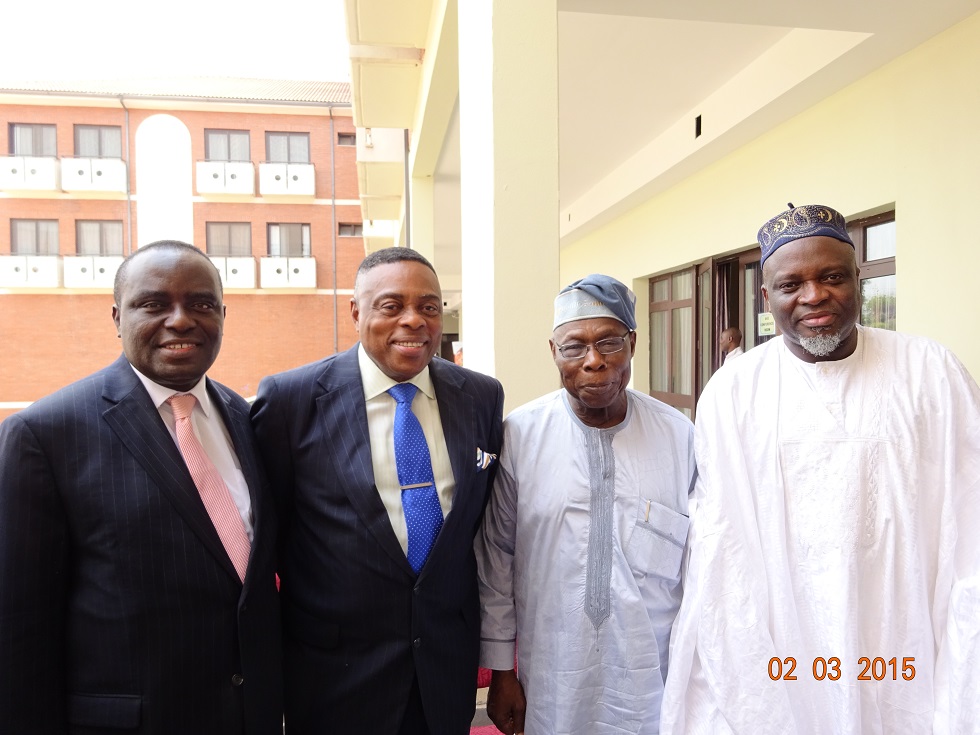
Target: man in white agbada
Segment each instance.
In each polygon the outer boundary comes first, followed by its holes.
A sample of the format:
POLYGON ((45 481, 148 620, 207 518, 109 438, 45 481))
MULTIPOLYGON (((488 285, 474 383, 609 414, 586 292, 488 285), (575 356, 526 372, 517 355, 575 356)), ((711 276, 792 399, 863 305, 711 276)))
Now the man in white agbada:
POLYGON ((858 326, 859 284, 854 252, 841 214, 825 206, 804 206, 781 213, 761 229, 764 292, 782 336, 752 350, 711 379, 698 404, 696 439, 699 470, 684 601, 674 629, 662 727, 664 733, 767 733, 901 734, 980 733, 980 390, 951 352, 926 339, 858 326))
POLYGON ((505 421, 501 462, 477 548, 482 613, 481 665, 493 669, 486 712, 505 733, 602 735, 658 732, 670 632, 681 598, 680 568, 688 529, 688 502, 695 474, 692 424, 675 409, 627 388, 635 342, 634 296, 626 286, 608 276, 592 275, 569 286, 557 298, 554 330, 550 346, 564 387, 515 410, 505 421), (519 678, 513 671, 516 639, 519 678))

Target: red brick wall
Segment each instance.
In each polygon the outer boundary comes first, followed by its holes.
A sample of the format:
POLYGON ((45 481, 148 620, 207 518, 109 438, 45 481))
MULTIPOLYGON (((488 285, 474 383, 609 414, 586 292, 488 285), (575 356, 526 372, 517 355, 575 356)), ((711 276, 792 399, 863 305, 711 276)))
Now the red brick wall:
MULTIPOLYGON (((292 204, 261 204, 214 202, 195 202, 194 207, 194 244, 206 250, 206 223, 211 222, 251 222, 252 253, 255 258, 268 256, 268 223, 310 223, 311 255, 317 259, 317 288, 333 288, 332 250, 333 246, 333 207, 326 205, 292 204)), ((353 288, 353 281, 357 266, 364 257, 363 238, 337 237, 337 288, 353 288)), ((337 206, 337 222, 360 222, 360 207, 356 205, 337 206)))
MULTIPOLYGON (((125 231, 126 223, 126 202, 118 200, 72 199, 47 199, 11 198, 0 200, 0 254, 9 254, 11 250, 11 219, 34 219, 59 220, 59 252, 63 255, 76 255, 76 220, 121 220, 125 231)), ((132 205, 133 224, 135 233, 135 214, 136 206, 135 201, 132 205)))
MULTIPOLYGON (((0 402, 33 401, 109 364, 122 351, 111 320, 112 294, 31 293, 0 293, 0 402)), ((264 294, 260 291, 227 294, 228 313, 222 350, 210 375, 246 396, 254 395, 261 377, 319 359, 334 352, 334 296, 330 294, 264 294)), ((334 145, 337 199, 358 200, 356 149, 352 146, 336 146, 336 134, 355 131, 351 117, 335 117, 332 139, 329 117, 304 114, 300 107, 287 114, 204 111, 130 110, 131 187, 134 194, 139 156, 134 137, 141 122, 153 114, 170 114, 183 121, 190 131, 194 161, 204 160, 204 129, 249 130, 251 159, 256 165, 266 159, 265 131, 310 132, 311 157, 316 169, 316 199, 331 199, 331 149, 334 145)), ((194 203, 194 241, 202 249, 206 248, 205 222, 212 221, 252 222, 253 256, 267 255, 267 223, 294 222, 311 224, 312 255, 317 258, 317 288, 333 289, 334 218, 330 204, 292 203, 240 203, 209 201, 194 203)), ((59 251, 64 255, 75 254, 75 219, 126 220, 126 199, 34 198, 0 198, 0 254, 10 253, 10 218, 59 220, 59 251)), ((74 124, 125 125, 125 112, 119 107, 60 107, 40 105, 0 105, 0 155, 9 153, 9 122, 57 124, 58 157, 74 156, 74 124)), ((361 237, 337 237, 337 289, 352 289, 356 268, 365 254, 361 237)), ((349 295, 337 295, 338 348, 343 351, 357 340, 349 315, 349 295)), ((359 205, 337 206, 336 223, 361 223, 359 205)), ((135 242, 137 201, 131 202, 132 230, 135 242)), ((0 421, 15 411, 0 408, 0 421)))
MULTIPOLYGON (((111 319, 112 295, 107 293, 90 295, 50 294, 17 294, 0 296, 0 331, 5 345, 0 354, 0 401, 34 401, 111 363, 123 350, 111 319)), ((226 295, 227 315, 221 352, 209 375, 247 397, 255 394, 261 377, 323 358, 334 351, 334 295, 262 295, 258 293, 226 295)), ((357 341, 350 316, 349 296, 338 294, 338 348, 343 351, 357 341)), ((13 412, 0 409, 0 419, 13 412)))
MULTIPOLYGON (((141 122, 152 115, 169 114, 181 120, 187 126, 191 136, 194 162, 205 159, 204 129, 248 130, 250 135, 250 157, 256 165, 266 160, 265 132, 305 132, 310 134, 310 156, 316 172, 316 198, 330 199, 332 184, 330 150, 331 143, 334 147, 336 182, 336 199, 359 199, 356 165, 356 149, 352 146, 336 146, 336 135, 341 132, 353 133, 355 129, 351 117, 333 117, 334 136, 331 142, 330 118, 318 115, 258 113, 211 111, 162 110, 130 109, 130 116, 131 192, 136 193, 135 168, 139 162, 135 140, 136 132, 141 122)), ((125 111, 118 107, 61 107, 38 105, 0 105, 0 156, 9 154, 9 123, 52 124, 57 125, 57 156, 70 157, 74 155, 74 124, 120 126, 125 136, 125 111)))

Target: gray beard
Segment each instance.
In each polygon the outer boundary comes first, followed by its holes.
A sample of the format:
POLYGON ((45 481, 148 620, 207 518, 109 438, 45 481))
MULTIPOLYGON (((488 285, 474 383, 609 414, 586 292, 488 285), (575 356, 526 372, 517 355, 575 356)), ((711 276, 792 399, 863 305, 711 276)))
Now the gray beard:
POLYGON ((840 332, 830 334, 822 334, 812 337, 800 337, 800 344, 806 352, 816 357, 826 357, 835 351, 841 345, 842 339, 840 332))

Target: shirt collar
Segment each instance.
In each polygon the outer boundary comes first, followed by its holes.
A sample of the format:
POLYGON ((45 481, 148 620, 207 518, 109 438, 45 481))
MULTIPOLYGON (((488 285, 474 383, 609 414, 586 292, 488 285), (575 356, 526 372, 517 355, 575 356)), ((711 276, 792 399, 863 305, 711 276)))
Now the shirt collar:
MULTIPOLYGON (((366 352, 362 343, 358 345, 358 360, 365 400, 370 400, 384 393, 398 382, 384 374, 381 370, 366 352)), ((431 400, 435 395, 428 364, 424 369, 406 382, 414 385, 431 400)))
MULTIPOLYGON (((181 392, 161 385, 151 380, 131 365, 133 370, 148 392, 155 408, 159 409, 171 396, 181 392)), ((183 391, 193 395, 197 398, 198 404, 206 417, 210 418, 211 404, 209 395, 206 389, 206 376, 202 376, 199 382, 189 391, 183 391)))

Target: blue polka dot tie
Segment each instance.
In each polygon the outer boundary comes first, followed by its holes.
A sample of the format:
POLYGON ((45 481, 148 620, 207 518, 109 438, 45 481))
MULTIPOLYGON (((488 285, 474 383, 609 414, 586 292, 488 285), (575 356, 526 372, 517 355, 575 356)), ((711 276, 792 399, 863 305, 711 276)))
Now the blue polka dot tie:
POLYGON ((416 573, 421 570, 443 523, 443 516, 435 485, 429 450, 420 424, 411 407, 418 388, 414 384, 404 383, 393 386, 387 391, 396 402, 394 425, 394 443, 397 471, 408 534, 408 562, 416 573))

